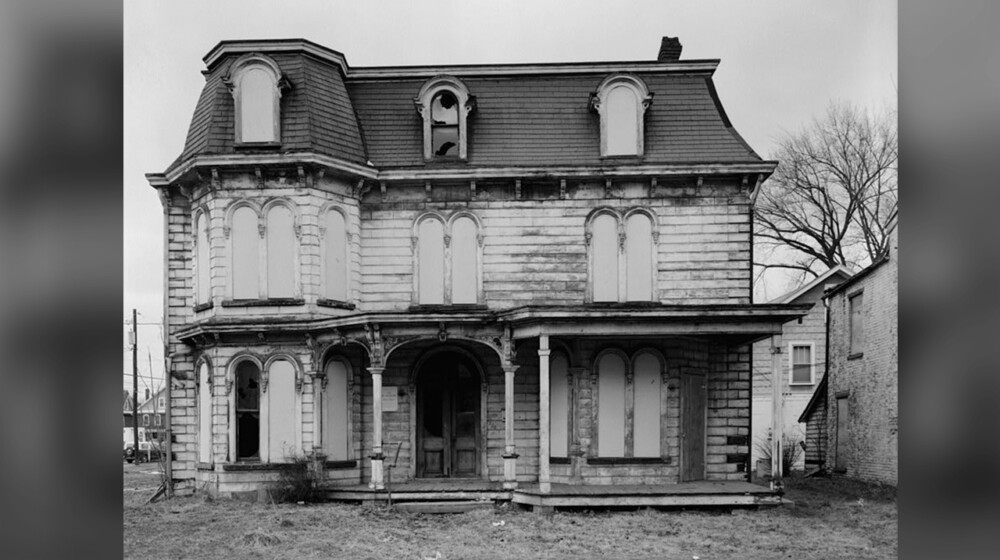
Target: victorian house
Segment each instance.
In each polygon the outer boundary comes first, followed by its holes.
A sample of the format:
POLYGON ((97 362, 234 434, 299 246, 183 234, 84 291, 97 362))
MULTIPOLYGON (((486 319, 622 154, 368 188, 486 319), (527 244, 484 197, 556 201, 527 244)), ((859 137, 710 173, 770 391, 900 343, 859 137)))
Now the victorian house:
POLYGON ((730 485, 733 496, 746 496, 750 445, 752 344, 806 313, 808 307, 785 304, 753 305, 751 209, 760 186, 777 164, 758 157, 731 125, 712 80, 719 60, 680 60, 680 41, 665 37, 655 60, 619 62, 351 68, 343 54, 305 40, 222 41, 205 56, 205 81, 181 155, 163 172, 146 175, 163 200, 167 243, 165 275, 169 362, 172 474, 177 484, 226 496, 265 488, 293 458, 311 457, 332 497, 382 492, 389 466, 395 491, 433 479, 437 491, 450 487, 493 492, 494 497, 539 505, 571 505, 610 488, 675 488, 697 480, 730 485))

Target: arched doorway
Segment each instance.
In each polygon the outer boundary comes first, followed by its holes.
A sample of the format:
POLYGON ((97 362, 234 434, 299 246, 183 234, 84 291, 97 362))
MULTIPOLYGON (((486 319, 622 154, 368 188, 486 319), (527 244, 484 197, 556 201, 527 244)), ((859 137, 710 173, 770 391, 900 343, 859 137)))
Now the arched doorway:
POLYGON ((421 364, 416 372, 416 402, 417 406, 416 429, 416 476, 423 478, 467 478, 480 476, 481 430, 481 381, 479 369, 470 357, 457 351, 441 351, 430 356, 421 364))

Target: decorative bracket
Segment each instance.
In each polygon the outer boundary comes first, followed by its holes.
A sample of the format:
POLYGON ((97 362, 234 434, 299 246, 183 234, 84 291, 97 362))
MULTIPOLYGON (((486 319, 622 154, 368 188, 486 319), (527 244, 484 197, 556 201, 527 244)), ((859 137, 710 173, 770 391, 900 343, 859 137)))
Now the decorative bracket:
POLYGON ((438 332, 437 337, 440 342, 445 342, 448 338, 447 325, 443 322, 439 322, 439 328, 438 332))
POLYGON ((298 187, 301 189, 305 188, 306 184, 306 178, 305 173, 304 166, 300 165, 297 167, 298 183, 298 187))
POLYGON ((474 199, 477 197, 477 188, 476 181, 472 180, 474 181, 470 181, 470 188, 471 198, 474 199))
POLYGON ((257 188, 263 190, 265 185, 262 170, 259 166, 254 168, 255 173, 256 183, 257 188))
POLYGON ((587 231, 584 236, 585 244, 588 248, 591 244, 593 234, 589 231, 587 231))
POLYGON ((230 236, 231 230, 231 226, 227 224, 226 223, 223 227, 223 233, 225 238, 228 239, 230 236))
POLYGON ((266 225, 263 220, 263 216, 258 224, 258 230, 260 238, 264 238, 266 234, 266 225))
POLYGON ((483 233, 479 232, 478 234, 477 232, 477 242, 479 247, 483 247, 484 243, 485 237, 483 233))
POLYGON ((560 200, 565 200, 567 196, 566 191, 566 180, 564 179, 560 179, 559 196, 560 200))
POLYGON ((452 237, 450 233, 446 233, 443 237, 444 245, 446 248, 451 246, 450 245, 451 239, 452 237))
POLYGON ((386 198, 387 194, 386 184, 384 181, 380 181, 379 184, 380 188, 381 202, 386 202, 386 198))
POLYGON ((294 234, 297 239, 301 239, 302 233, 302 227, 300 223, 296 220, 293 225, 293 230, 294 234))
POLYGON ((234 381, 231 377, 226 379, 225 386, 225 391, 227 396, 232 394, 233 389, 234 385, 234 381))
POLYGON ((522 197, 522 187, 521 180, 519 179, 515 179, 515 199, 520 200, 522 197))
POLYGON ((365 334, 369 347, 370 359, 372 367, 384 367, 384 360, 383 343, 379 323, 364 323, 365 334))
POLYGON ((697 178, 697 182, 696 186, 700 188, 703 184, 703 176, 699 175, 697 178))
POLYGON ((427 202, 431 202, 432 198, 432 187, 431 182, 427 181, 429 182, 425 182, 425 201, 427 202))
POLYGON ((610 198, 612 193, 612 181, 609 177, 608 179, 605 179, 604 194, 604 198, 610 198))
POLYGON ((218 169, 213 167, 211 170, 211 184, 213 189, 219 189, 221 184, 218 169))
POLYGON ((269 381, 269 376, 267 371, 262 371, 260 374, 260 383, 261 393, 263 394, 267 392, 269 381))

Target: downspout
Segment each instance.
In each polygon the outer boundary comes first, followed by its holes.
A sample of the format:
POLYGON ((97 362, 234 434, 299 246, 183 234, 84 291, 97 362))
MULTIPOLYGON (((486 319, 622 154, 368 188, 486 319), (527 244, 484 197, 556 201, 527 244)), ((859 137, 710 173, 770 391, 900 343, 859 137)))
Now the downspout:
POLYGON ((164 337, 163 343, 165 374, 165 391, 166 409, 164 417, 165 443, 165 490, 167 498, 173 497, 172 460, 172 436, 171 409, 172 403, 171 394, 172 384, 171 361, 169 350, 169 342, 170 336, 168 316, 169 306, 169 214, 170 195, 169 187, 166 187, 163 202, 163 285, 164 289, 163 298, 163 312, 162 316, 164 337))
MULTIPOLYGON (((825 329, 825 334, 823 382, 827 383, 826 396, 824 406, 825 414, 823 420, 826 424, 829 414, 829 381, 826 379, 829 373, 830 333, 830 306, 829 299, 824 292, 822 299, 824 307, 825 329)), ((828 445, 828 440, 824 436, 821 449, 819 449, 820 463, 819 467, 821 471, 825 471, 826 463, 826 448, 828 445)), ((828 433, 828 426, 824 426, 824 433, 828 433)), ((808 432, 808 422, 807 424, 807 434, 808 432)))

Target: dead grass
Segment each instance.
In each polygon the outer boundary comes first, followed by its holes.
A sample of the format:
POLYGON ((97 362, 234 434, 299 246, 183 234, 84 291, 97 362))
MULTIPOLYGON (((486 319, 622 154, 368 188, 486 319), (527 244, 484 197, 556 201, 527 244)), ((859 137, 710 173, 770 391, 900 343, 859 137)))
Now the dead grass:
POLYGON ((828 479, 789 480, 786 497, 796 501, 796 506, 762 510, 706 511, 662 511, 646 509, 614 512, 558 512, 547 516, 537 515, 508 504, 458 515, 428 515, 400 513, 389 509, 333 504, 307 505, 249 504, 187 497, 146 505, 125 493, 124 548, 125 558, 272 558, 305 559, 334 558, 414 559, 505 558, 648 558, 831 559, 896 558, 896 493, 887 489, 828 479))

